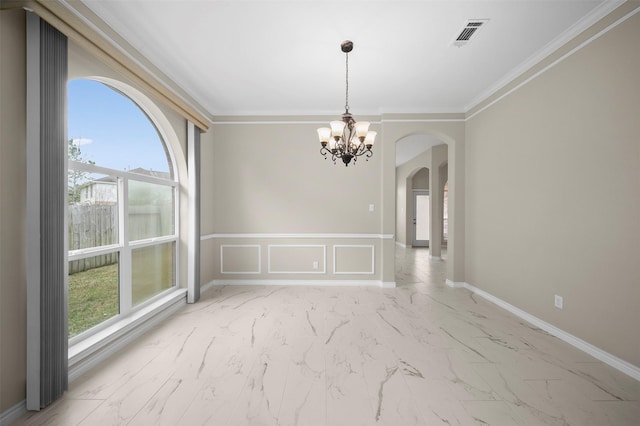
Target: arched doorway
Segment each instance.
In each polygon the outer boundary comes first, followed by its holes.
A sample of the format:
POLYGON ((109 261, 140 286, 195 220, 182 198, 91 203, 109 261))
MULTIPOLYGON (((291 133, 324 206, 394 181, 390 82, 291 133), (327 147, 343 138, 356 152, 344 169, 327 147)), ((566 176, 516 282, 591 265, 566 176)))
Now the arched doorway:
MULTIPOLYGON (((401 216, 397 202, 400 195, 398 191, 398 183, 402 182, 401 178, 397 176, 396 165, 396 147, 397 143, 408 137, 427 136, 438 140, 446 145, 447 153, 443 159, 442 163, 446 162, 448 169, 448 205, 446 267, 446 277, 447 283, 464 282, 464 118, 454 117, 446 119, 427 115, 405 120, 383 120, 383 132, 385 140, 389 142, 389 159, 385 160, 383 170, 389 176, 395 177, 393 184, 384 189, 384 197, 395 200, 396 204, 389 203, 394 210, 387 212, 395 218, 392 224, 385 225, 385 229, 394 230, 396 239, 401 240, 402 235, 397 228, 398 223, 397 218, 401 216)), ((385 274, 385 279, 390 280, 389 276, 385 274)))
POLYGON ((443 177, 443 170, 448 160, 448 147, 442 140, 432 136, 421 134, 417 134, 402 138, 396 144, 396 241, 401 246, 424 247, 430 247, 432 257, 441 258, 441 253, 444 203, 443 190, 444 186, 443 177))

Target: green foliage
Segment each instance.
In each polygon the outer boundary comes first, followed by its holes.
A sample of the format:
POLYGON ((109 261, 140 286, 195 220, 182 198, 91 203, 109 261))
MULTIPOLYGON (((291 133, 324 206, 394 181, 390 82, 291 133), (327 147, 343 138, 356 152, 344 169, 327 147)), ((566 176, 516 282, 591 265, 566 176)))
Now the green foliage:
MULTIPOLYGON (((86 182, 88 174, 87 172, 72 169, 68 169, 68 203, 72 204, 80 202, 80 191, 84 183, 86 182)), ((73 139, 68 139, 68 160, 90 164, 95 164, 95 162, 86 159, 83 154, 79 146, 73 142, 73 139)))

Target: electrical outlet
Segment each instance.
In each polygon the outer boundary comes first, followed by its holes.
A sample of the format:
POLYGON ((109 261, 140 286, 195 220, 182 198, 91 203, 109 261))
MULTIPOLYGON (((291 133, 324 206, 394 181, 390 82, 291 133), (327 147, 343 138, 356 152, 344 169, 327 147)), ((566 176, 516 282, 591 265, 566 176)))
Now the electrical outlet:
POLYGON ((374 212, 375 208, 374 204, 369 204, 369 212, 374 212))
POLYGON ((317 261, 313 261, 313 269, 318 269, 319 266, 319 262, 317 261))
POLYGON ((563 309, 563 297, 558 295, 555 295, 554 298, 554 303, 555 307, 559 309, 563 309))

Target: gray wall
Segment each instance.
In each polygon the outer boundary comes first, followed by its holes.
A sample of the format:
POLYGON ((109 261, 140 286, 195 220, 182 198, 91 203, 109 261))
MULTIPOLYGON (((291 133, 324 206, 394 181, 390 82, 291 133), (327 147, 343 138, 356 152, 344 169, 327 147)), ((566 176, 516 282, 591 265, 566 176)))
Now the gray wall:
POLYGON ((429 190, 429 173, 430 173, 428 168, 423 168, 418 171, 413 177, 412 181, 413 185, 412 186, 413 190, 429 190))
MULTIPOLYGON (((336 164, 320 155, 316 129, 336 117, 308 117, 298 123, 299 117, 256 118, 224 118, 214 124, 209 134, 203 135, 202 158, 202 226, 203 242, 202 283, 218 280, 362 280, 380 282, 382 278, 382 256, 381 173, 381 152, 375 148, 373 157, 368 160, 363 156, 346 168, 340 161, 336 164), (347 234, 360 234, 364 237, 346 238, 347 234), (358 245, 364 247, 347 249, 344 245, 358 245)), ((381 130, 374 124, 374 130, 381 130)))
MULTIPOLYGON (((325 160, 318 153, 320 147, 314 130, 336 117, 218 117, 211 130, 202 137, 202 283, 259 280, 288 280, 370 281, 373 284, 394 282, 395 245, 393 239, 396 230, 395 142, 410 134, 430 134, 448 144, 452 174, 457 170, 457 182, 463 182, 464 123, 460 115, 412 115, 412 121, 393 117, 355 117, 370 120, 378 134, 373 156, 368 162, 363 158, 348 167, 325 160), (270 250, 270 245, 296 246, 307 255, 284 250, 270 250), (326 268, 312 269, 313 261, 326 258, 326 268), (361 250, 344 249, 339 246, 356 244, 361 250), (308 266, 298 270, 298 258, 308 266), (319 250, 311 250, 307 246, 320 246, 319 250), (334 273, 336 263, 344 265, 334 273), (270 270, 286 271, 283 275, 270 270), (364 234, 347 238, 348 234, 364 234)), ((447 275, 462 274, 463 188, 452 183, 451 211, 458 211, 458 262, 455 262, 455 249, 450 249, 447 275)))
POLYGON ((0 81, 0 188, 0 413, 25 399, 26 391, 26 242, 25 238, 26 194, 26 99, 25 14, 23 10, 0 11, 0 81))
POLYGON ((640 139, 639 107, 640 103, 640 13, 636 15, 467 121, 466 136, 466 255, 465 281, 499 298, 635 365, 640 367, 640 309, 640 139), (564 297, 564 310, 554 308, 554 293, 564 297))

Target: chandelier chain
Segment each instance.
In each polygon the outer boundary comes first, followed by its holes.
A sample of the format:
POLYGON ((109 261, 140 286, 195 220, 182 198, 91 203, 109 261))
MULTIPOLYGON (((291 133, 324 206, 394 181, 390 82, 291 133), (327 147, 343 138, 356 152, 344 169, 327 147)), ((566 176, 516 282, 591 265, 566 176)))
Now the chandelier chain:
POLYGON ((346 86, 345 101, 345 109, 348 113, 349 107, 348 99, 349 93, 349 81, 348 76, 349 78, 348 61, 348 53, 347 51, 345 55, 346 57, 346 83, 345 88, 346 86))

